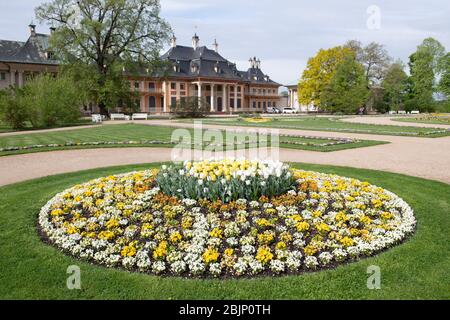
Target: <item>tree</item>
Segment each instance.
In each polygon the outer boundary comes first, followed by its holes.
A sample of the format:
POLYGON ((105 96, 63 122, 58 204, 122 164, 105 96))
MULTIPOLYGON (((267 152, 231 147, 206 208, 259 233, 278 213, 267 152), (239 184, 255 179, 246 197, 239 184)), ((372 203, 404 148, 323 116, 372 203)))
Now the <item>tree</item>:
MULTIPOLYGON (((91 89, 95 94, 102 114, 107 113, 107 107, 110 102, 107 98, 115 95, 115 85, 111 87, 111 81, 116 83, 123 67, 138 62, 140 66, 144 65, 152 70, 158 66, 159 51, 170 36, 171 30, 168 24, 159 16, 160 10, 159 0, 60 0, 53 0, 36 8, 36 16, 40 21, 44 21, 56 28, 50 39, 51 48, 62 63, 72 65, 84 64, 93 68, 92 72, 95 86, 91 89)), ((120 81, 126 81, 122 77, 120 81)))
POLYGON ((413 102, 409 102, 410 105, 413 104, 421 111, 433 111, 434 107, 434 98, 433 96, 436 91, 436 81, 442 70, 442 60, 445 54, 445 48, 436 40, 432 38, 427 38, 417 48, 416 52, 411 55, 409 59, 409 63, 412 87, 412 98, 413 102))
POLYGON ((322 49, 313 57, 309 59, 307 66, 298 85, 298 98, 301 103, 308 105, 312 103, 317 106, 321 106, 321 95, 326 86, 329 85, 339 64, 343 61, 346 56, 354 56, 353 51, 349 48, 339 46, 332 48, 326 50, 322 49))
POLYGON ((355 56, 347 56, 338 67, 330 83, 321 94, 322 107, 326 110, 332 112, 340 112, 348 114, 354 113, 363 106, 367 98, 369 92, 363 66, 358 62, 356 60, 355 56))
POLYGON ((3 120, 16 129, 24 128, 28 122, 34 127, 42 128, 65 124, 74 123, 81 117, 80 108, 86 100, 86 96, 79 86, 74 82, 72 78, 60 74, 56 77, 50 74, 41 74, 26 83, 23 88, 14 87, 6 90, 4 99, 0 99, 0 107, 3 120))
POLYGON ((373 42, 369 43, 367 46, 363 47, 360 41, 354 40, 349 40, 345 46, 351 49, 355 52, 357 61, 361 63, 364 66, 366 79, 370 87, 376 86, 380 84, 390 64, 391 58, 383 45, 373 42))
POLYGON ((174 105, 171 105, 171 112, 179 117, 192 118, 198 118, 205 117, 210 111, 210 105, 205 98, 191 97, 187 97, 178 100, 174 105))
POLYGON ((408 77, 404 70, 403 62, 399 61, 392 64, 388 69, 385 77, 382 83, 384 107, 383 110, 377 110, 383 113, 390 110, 395 110, 397 111, 403 108, 407 97, 408 77))
POLYGON ((441 68, 442 72, 441 77, 439 83, 439 90, 448 98, 446 99, 450 99, 450 53, 448 53, 442 58, 441 63, 441 68))

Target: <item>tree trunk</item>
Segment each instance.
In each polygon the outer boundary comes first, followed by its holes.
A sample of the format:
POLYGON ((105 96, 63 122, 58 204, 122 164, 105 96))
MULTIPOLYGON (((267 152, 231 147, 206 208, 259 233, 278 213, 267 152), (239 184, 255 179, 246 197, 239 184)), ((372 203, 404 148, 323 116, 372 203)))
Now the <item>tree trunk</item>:
POLYGON ((98 106, 99 108, 100 114, 102 115, 109 116, 109 113, 104 102, 100 102, 98 106))

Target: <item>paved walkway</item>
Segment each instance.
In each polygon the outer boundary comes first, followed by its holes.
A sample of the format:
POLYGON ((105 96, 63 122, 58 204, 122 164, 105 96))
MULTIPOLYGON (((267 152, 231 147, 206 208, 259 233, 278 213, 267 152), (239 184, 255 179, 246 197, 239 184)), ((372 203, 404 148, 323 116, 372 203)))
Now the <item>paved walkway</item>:
POLYGON ((406 126, 418 127, 431 128, 439 128, 450 129, 450 125, 442 124, 438 124, 420 123, 412 122, 394 121, 397 119, 403 118, 398 116, 396 117, 371 116, 370 116, 358 116, 360 117, 346 118, 340 120, 344 122, 359 123, 368 124, 383 125, 406 126))
MULTIPOLYGON (((286 161, 336 165, 379 170, 416 176, 450 183, 450 137, 436 138, 423 138, 342 133, 284 129, 280 129, 280 133, 289 134, 301 134, 325 137, 343 137, 387 141, 391 143, 370 147, 344 150, 327 153, 288 149, 281 149, 280 154, 280 159, 286 161)), ((109 166, 155 162, 171 160, 171 150, 164 148, 106 148, 102 149, 70 150, 46 152, 0 157, 0 186, 40 177, 56 174, 109 166)), ((179 127, 191 127, 190 123, 180 123, 164 120, 134 121, 138 123, 144 123, 150 125, 167 125, 179 127)), ((203 128, 224 128, 216 125, 204 125, 203 128)), ((249 127, 240 127, 245 130, 249 127)))

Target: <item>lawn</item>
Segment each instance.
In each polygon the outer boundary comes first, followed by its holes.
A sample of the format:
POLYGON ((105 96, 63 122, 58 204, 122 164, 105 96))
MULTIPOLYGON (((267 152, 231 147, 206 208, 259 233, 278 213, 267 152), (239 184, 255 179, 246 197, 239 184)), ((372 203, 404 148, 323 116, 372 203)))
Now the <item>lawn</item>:
MULTIPOLYGON (((0 133, 10 132, 19 131, 30 131, 44 129, 50 129, 48 128, 33 128, 30 123, 26 124, 25 128, 18 130, 13 129, 11 126, 5 123, 0 121, 0 133)), ((52 127, 50 128, 54 128, 69 127, 76 126, 91 125, 93 124, 91 120, 89 119, 81 119, 76 122, 58 126, 52 127)))
POLYGON ((397 118, 391 119, 394 121, 415 123, 434 124, 439 124, 450 125, 450 115, 425 115, 427 116, 412 117, 414 118, 409 117, 405 118, 397 118))
POLYGON ((225 126, 240 126, 263 127, 279 128, 304 130, 327 131, 373 134, 386 135, 416 136, 423 137, 438 137, 450 135, 450 131, 445 132, 443 129, 430 128, 410 127, 390 125, 377 125, 345 122, 336 117, 308 117, 282 118, 274 118, 273 122, 259 123, 252 123, 246 122, 241 119, 232 118, 222 119, 206 119, 203 123, 210 124, 215 124, 225 126))
MULTIPOLYGON (((168 127, 154 126, 138 124, 119 124, 115 125, 100 125, 96 127, 61 131, 25 134, 6 136, 0 136, 0 148, 21 147, 37 145, 41 145, 41 147, 24 150, 6 151, 0 151, 0 155, 6 155, 30 152, 79 148, 108 147, 122 147, 130 145, 114 145, 106 144, 106 142, 122 142, 133 141, 137 142, 132 146, 169 146, 174 128, 168 127), (152 145, 141 144, 142 140, 146 140, 158 142, 152 145), (103 142, 97 145, 80 145, 83 143, 91 143, 93 144, 103 142), (60 145, 64 146, 59 146, 47 147, 51 144, 60 145), (71 146, 65 146, 68 143, 74 144, 71 146)), ((331 140, 302 137, 280 137, 280 147, 317 151, 332 151, 376 145, 384 143, 379 141, 369 141, 361 140, 343 144, 329 145, 321 145, 331 140), (293 144, 293 142, 302 144, 293 144)), ((235 133, 230 136, 239 136, 243 134, 235 133)), ((194 130, 189 130, 192 134, 194 130)))
POLYGON ((414 208, 418 223, 418 231, 409 241, 374 257, 326 271, 281 277, 262 277, 253 279, 201 280, 153 276, 100 267, 76 260, 61 253, 56 248, 43 244, 36 231, 36 220, 39 209, 55 194, 75 184, 97 177, 157 166, 153 164, 105 168, 42 178, 0 188, 0 250, 2 258, 0 262, 0 298, 5 299, 236 299, 449 299, 450 267, 450 243, 447 236, 450 232, 449 214, 450 210, 450 185, 408 176, 361 169, 303 164, 294 165, 300 168, 338 174, 365 180, 394 192, 405 199, 414 208), (75 264, 81 267, 81 290, 70 290, 66 289, 67 267, 75 264), (366 288, 367 268, 370 264, 381 267, 381 290, 370 290, 366 288))

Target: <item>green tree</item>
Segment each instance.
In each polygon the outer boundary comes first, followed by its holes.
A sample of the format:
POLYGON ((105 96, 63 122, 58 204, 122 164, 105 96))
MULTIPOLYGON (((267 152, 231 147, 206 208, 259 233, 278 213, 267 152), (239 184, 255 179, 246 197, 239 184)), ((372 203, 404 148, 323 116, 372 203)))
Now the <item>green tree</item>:
MULTIPOLYGON (((136 63, 152 72, 159 64, 159 51, 172 33, 170 27, 160 16, 160 5, 159 0, 102 0, 52 0, 36 8, 36 16, 40 21, 44 21, 56 28, 50 40, 51 48, 62 63, 72 65, 83 64, 92 67, 92 92, 103 114, 107 113, 111 97, 115 96, 117 86, 121 87, 125 84, 117 84, 118 80, 125 81, 120 75, 123 68, 132 66, 136 63)), ((121 97, 116 97, 112 99, 120 101, 121 97)))
POLYGON ((179 117, 188 118, 199 118, 204 117, 209 114, 210 110, 210 105, 205 98, 191 97, 187 97, 178 100, 174 105, 171 105, 171 112, 179 117))
POLYGON ((22 129, 26 127, 27 120, 29 119, 29 111, 24 105, 21 101, 22 97, 22 89, 17 87, 13 87, 0 91, 0 120, 9 125, 14 129, 22 129))
POLYGON ((412 101, 408 102, 408 105, 415 106, 421 111, 433 111, 435 102, 433 96, 436 91, 436 80, 439 76, 442 70, 442 59, 445 53, 445 48, 436 40, 432 38, 427 38, 418 47, 415 53, 412 54, 409 59, 409 63, 412 86, 412 101))
POLYGON ((383 91, 383 96, 384 106, 383 110, 377 110, 381 112, 385 112, 391 110, 395 110, 397 111, 404 108, 404 104, 407 98, 408 81, 408 77, 404 70, 403 62, 399 61, 394 63, 389 67, 387 71, 384 79, 382 83, 383 91))
POLYGON ((391 60, 391 58, 388 53, 384 46, 384 45, 373 42, 369 43, 367 46, 363 47, 362 43, 356 40, 350 40, 344 45, 351 49, 355 52, 357 61, 361 63, 364 66, 366 78, 370 87, 376 86, 380 84, 386 73, 389 67, 391 60))
POLYGON ((302 77, 298 85, 298 95, 299 101, 303 104, 310 104, 312 103, 317 106, 321 106, 321 95, 324 90, 330 83, 334 75, 339 64, 348 56, 354 56, 354 53, 352 49, 345 47, 338 46, 338 47, 331 48, 326 50, 322 49, 313 57, 309 59, 307 66, 302 75, 302 77))
POLYGON ((363 106, 367 98, 369 91, 367 87, 367 82, 363 66, 358 62, 356 60, 354 56, 347 56, 338 67, 330 83, 321 94, 322 107, 326 110, 332 112, 340 112, 348 114, 355 113, 359 108, 363 106))
POLYGON ((439 91, 443 93, 447 98, 448 99, 450 99, 450 53, 448 53, 442 58, 441 63, 441 68, 442 72, 441 77, 439 83, 439 91))

